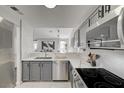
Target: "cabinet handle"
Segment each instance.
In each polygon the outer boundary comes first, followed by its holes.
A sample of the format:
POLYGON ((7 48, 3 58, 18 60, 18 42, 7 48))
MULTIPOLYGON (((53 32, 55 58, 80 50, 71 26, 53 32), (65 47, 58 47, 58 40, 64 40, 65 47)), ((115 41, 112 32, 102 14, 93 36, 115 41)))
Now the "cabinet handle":
POLYGON ((104 16, 104 5, 102 5, 101 16, 102 19, 104 16))
POLYGON ((101 16, 101 10, 98 10, 98 18, 102 17, 101 16))
POLYGON ((101 18, 99 17, 103 18, 104 16, 104 6, 102 5, 100 10, 98 10, 98 18, 101 18))
POLYGON ((111 6, 109 5, 105 5, 105 13, 108 12, 109 14, 111 6))
POLYGON ((42 62, 42 66, 43 68, 43 64, 42 62))
POLYGON ((68 72, 68 63, 66 63, 66 69, 68 72))
POLYGON ((88 25, 90 28, 91 23, 89 18, 88 23, 89 23, 88 25))

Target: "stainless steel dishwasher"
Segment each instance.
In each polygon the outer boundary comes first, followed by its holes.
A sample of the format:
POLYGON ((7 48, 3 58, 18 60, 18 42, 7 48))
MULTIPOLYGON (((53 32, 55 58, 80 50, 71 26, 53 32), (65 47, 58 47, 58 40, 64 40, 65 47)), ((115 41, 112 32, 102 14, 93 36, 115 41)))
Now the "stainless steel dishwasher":
POLYGON ((69 66, 68 61, 54 61, 53 64, 53 77, 52 75, 53 79, 54 80, 68 80, 68 68, 69 66))

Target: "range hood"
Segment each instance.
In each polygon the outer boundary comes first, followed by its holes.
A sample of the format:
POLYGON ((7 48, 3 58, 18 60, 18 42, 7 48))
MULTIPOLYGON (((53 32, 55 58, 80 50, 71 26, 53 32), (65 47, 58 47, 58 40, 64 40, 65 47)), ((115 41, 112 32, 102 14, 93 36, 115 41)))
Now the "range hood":
POLYGON ((117 29, 118 37, 120 41, 121 45, 121 48, 124 48, 124 8, 122 8, 120 14, 118 18, 117 29))

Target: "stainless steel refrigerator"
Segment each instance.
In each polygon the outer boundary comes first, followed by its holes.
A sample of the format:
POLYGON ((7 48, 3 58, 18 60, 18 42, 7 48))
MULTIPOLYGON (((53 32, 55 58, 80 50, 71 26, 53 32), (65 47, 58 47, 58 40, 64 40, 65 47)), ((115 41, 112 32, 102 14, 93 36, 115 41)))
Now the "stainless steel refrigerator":
POLYGON ((14 49, 13 45, 14 41, 13 43, 13 38, 14 24, 8 21, 1 17, 0 20, 0 88, 13 87, 15 87, 16 79, 16 75, 15 62, 14 49))

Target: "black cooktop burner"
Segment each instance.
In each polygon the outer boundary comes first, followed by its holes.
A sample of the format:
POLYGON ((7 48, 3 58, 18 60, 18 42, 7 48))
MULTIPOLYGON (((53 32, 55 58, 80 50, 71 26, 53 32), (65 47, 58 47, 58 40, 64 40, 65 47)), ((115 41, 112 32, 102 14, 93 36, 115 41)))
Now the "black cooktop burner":
POLYGON ((97 82, 94 84, 94 88, 115 88, 113 86, 107 83, 103 82, 97 82))
POLYGON ((77 71, 81 77, 84 81, 87 86, 87 87, 92 88, 124 88, 124 79, 123 79, 112 73, 102 68, 77 68, 77 71))
POLYGON ((121 79, 114 78, 116 77, 108 76, 104 76, 104 79, 108 82, 115 85, 121 85, 122 84, 120 80, 121 79))
POLYGON ((82 72, 88 77, 97 77, 97 74, 95 70, 90 69, 86 69, 82 72))

